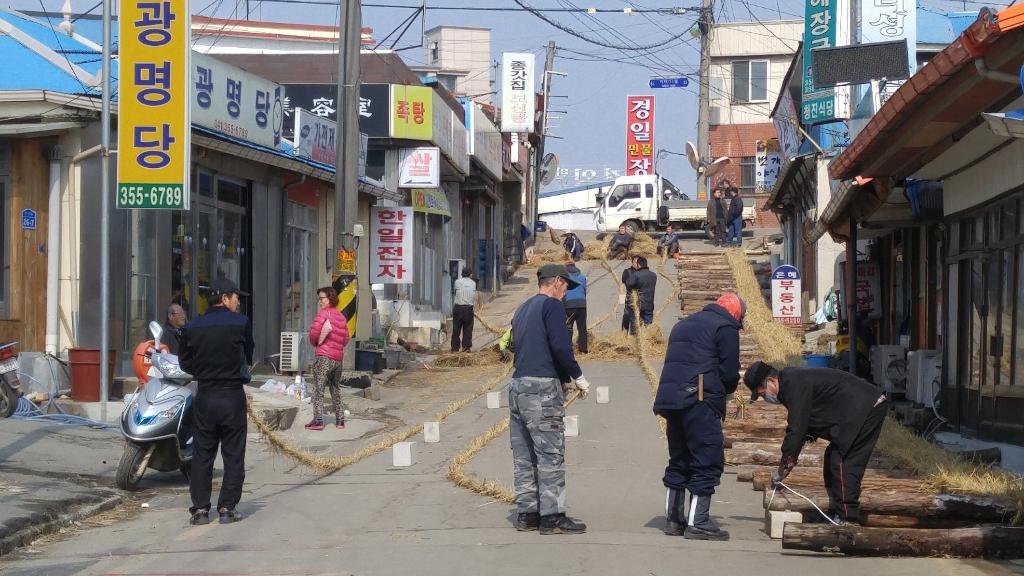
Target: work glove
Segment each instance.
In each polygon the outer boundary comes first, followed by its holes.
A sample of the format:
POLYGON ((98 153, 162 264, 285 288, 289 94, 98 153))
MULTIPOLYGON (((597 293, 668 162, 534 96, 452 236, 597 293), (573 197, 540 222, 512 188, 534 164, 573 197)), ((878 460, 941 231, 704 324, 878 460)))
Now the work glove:
POLYGON ((585 397, 588 393, 590 388, 590 384, 582 374, 579 378, 575 379, 575 387, 580 391, 581 395, 585 397))

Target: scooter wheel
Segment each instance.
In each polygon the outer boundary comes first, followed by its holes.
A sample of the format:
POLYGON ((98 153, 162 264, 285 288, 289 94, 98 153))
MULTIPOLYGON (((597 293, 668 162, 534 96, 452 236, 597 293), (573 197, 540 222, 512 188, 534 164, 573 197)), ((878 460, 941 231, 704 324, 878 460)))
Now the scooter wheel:
POLYGON ((118 488, 128 491, 136 491, 144 473, 140 468, 147 451, 146 447, 140 445, 133 442, 128 442, 125 447, 116 472, 116 484, 118 488))
POLYGON ((4 382, 0 382, 0 418, 7 418, 13 415, 17 408, 18 402, 18 397, 12 389, 4 382))

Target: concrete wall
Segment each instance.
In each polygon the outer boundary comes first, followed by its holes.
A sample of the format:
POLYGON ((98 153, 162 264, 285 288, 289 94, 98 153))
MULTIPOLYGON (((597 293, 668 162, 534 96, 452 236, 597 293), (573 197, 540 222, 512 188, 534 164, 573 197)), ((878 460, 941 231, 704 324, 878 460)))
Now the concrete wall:
POLYGON ((946 217, 985 203, 1018 186, 1024 181, 1024 164, 1021 160, 1024 156, 1024 139, 1018 139, 1011 144, 979 163, 945 180, 943 194, 943 207, 946 217))

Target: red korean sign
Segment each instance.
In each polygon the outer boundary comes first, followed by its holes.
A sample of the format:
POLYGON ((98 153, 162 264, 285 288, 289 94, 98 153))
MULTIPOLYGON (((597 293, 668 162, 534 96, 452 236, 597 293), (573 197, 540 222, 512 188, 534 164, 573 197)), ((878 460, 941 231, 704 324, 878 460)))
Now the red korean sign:
POLYGON ((654 96, 627 96, 626 171, 626 175, 645 175, 654 173, 654 96))
POLYGON ((370 284, 409 284, 413 282, 413 268, 414 212, 412 207, 374 207, 371 214, 371 249, 370 284))

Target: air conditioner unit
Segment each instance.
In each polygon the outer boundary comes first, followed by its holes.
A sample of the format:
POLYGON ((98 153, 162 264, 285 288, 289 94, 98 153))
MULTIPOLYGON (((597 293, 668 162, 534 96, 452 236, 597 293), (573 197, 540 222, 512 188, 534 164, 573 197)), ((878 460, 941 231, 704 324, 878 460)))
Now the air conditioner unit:
POLYGON ((298 332, 281 332, 280 337, 280 372, 296 372, 300 370, 300 351, 302 338, 302 333, 298 332))
POLYGON ((873 380, 875 384, 883 387, 887 395, 891 396, 895 393, 906 394, 907 371, 905 347, 898 345, 876 345, 871 348, 869 354, 873 380))
POLYGON ((907 399, 926 407, 934 407, 935 399, 940 392, 941 378, 941 358, 938 350, 919 350, 907 352, 907 399))

